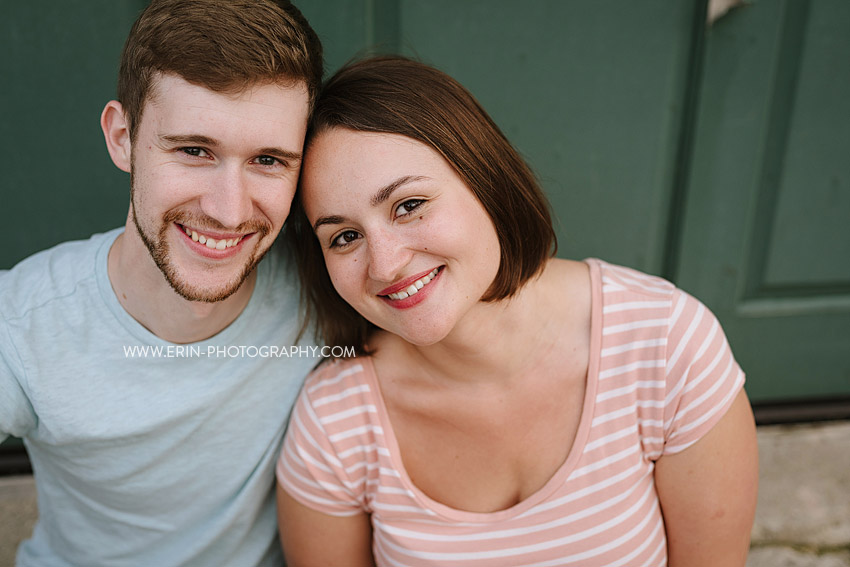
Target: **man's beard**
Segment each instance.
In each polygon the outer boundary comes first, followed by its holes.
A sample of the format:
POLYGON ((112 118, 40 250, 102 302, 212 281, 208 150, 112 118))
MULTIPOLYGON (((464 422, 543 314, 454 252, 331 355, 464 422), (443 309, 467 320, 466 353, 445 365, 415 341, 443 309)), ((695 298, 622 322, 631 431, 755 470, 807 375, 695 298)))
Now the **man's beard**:
POLYGON ((264 256, 270 246, 260 252, 256 247, 271 230, 269 224, 256 221, 249 221, 241 224, 235 231, 241 233, 255 233, 251 236, 256 239, 255 247, 238 277, 218 288, 210 289, 195 286, 181 277, 176 266, 171 262, 166 236, 175 223, 185 226, 225 230, 222 225, 210 217, 197 217, 175 210, 169 211, 163 216, 162 225, 155 240, 145 233, 137 216, 133 180, 131 175, 131 198, 133 222, 141 239, 147 248, 153 260, 173 290, 186 300, 212 303, 221 301, 229 297, 238 290, 264 256))

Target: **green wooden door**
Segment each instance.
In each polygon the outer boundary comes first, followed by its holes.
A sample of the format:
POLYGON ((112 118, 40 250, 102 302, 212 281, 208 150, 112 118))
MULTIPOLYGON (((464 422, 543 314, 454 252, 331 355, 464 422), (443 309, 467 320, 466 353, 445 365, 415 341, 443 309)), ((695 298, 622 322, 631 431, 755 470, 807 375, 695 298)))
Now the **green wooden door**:
POLYGON ((749 378, 748 390, 755 400, 807 399, 850 395, 850 3, 843 0, 776 0, 754 2, 722 18, 708 34, 692 162, 676 274, 677 283, 700 297, 716 311, 749 378))

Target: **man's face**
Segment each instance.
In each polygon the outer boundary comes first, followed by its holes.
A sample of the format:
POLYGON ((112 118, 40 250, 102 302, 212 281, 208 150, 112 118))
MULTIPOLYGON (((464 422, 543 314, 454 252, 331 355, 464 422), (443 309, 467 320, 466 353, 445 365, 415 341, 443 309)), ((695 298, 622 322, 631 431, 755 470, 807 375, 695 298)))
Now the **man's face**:
POLYGON ((289 88, 274 84, 257 85, 237 94, 222 94, 189 83, 174 75, 160 75, 147 101, 132 146, 131 189, 131 214, 138 233, 173 290, 190 301, 220 302, 235 292, 267 251, 278 234, 288 214, 297 182, 308 114, 308 94, 302 83, 289 88))

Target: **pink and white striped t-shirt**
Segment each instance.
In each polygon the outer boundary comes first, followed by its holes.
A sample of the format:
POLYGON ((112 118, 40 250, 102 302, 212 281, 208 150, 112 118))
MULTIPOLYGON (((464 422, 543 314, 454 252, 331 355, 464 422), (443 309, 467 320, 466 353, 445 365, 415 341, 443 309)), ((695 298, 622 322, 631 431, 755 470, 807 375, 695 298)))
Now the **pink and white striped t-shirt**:
POLYGON ((653 477, 655 461, 663 455, 679 452, 696 442, 723 416, 745 381, 715 317, 700 302, 661 279, 591 259, 592 313, 590 358, 583 411, 575 442, 565 462, 539 491, 511 508, 493 513, 474 513, 450 508, 429 498, 414 485, 406 474, 370 358, 338 360, 320 367, 308 379, 296 404, 277 469, 278 479, 287 492, 304 505, 330 515, 341 516, 369 513, 373 527, 373 552, 378 566, 516 567, 521 566, 657 566, 666 564, 666 537, 653 477))

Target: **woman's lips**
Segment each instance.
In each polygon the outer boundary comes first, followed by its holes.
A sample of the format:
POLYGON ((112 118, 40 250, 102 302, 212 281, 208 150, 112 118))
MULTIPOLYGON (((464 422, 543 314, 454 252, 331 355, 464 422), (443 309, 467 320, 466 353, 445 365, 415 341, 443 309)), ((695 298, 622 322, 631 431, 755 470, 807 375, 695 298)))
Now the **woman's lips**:
POLYGON ((438 267, 428 272, 408 278, 381 291, 379 295, 385 296, 393 300, 405 299, 416 294, 433 280, 442 268, 438 267))

